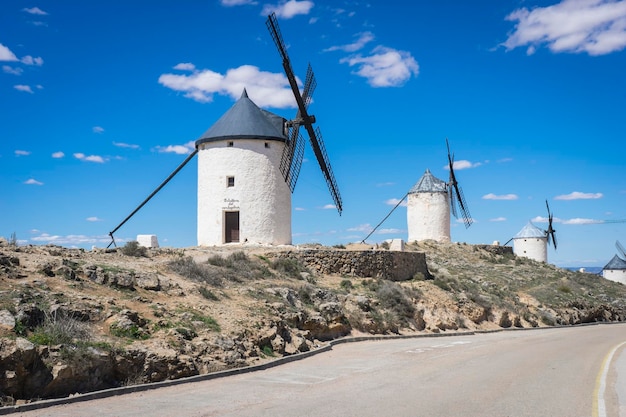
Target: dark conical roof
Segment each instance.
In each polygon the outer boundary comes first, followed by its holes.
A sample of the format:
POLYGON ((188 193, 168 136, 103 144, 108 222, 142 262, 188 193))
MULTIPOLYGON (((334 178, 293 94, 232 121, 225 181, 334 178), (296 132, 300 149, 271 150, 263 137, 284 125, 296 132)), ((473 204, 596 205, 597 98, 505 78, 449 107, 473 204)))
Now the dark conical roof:
POLYGON ((425 173, 411 189, 408 193, 431 192, 447 192, 447 184, 443 181, 437 178, 431 173, 429 169, 426 169, 425 173))
POLYGON ((235 139, 250 139, 273 140, 285 141, 286 137, 283 133, 283 126, 284 120, 282 117, 261 109, 249 98, 245 89, 238 101, 210 128, 196 141, 196 146, 202 143, 211 141, 235 139))
POLYGON ((626 270, 626 261, 619 257, 619 256, 615 255, 603 269, 604 270, 626 270))

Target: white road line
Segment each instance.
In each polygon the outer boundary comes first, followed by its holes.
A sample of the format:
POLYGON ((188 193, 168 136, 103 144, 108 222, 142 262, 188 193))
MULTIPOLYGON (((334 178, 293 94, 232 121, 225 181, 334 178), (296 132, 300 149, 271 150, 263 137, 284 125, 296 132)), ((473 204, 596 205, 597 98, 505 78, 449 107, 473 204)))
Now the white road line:
POLYGON ((616 351, 622 346, 626 344, 626 342, 622 342, 611 350, 604 359, 599 373, 596 379, 596 386, 594 392, 594 398, 593 400, 594 404, 592 412, 593 417, 607 417, 606 408, 605 397, 606 385, 608 373, 612 359, 616 351))
POLYGON ((470 344, 473 342, 467 341, 456 341, 451 343, 445 344, 439 344, 427 347, 411 349, 411 350, 406 351, 406 353, 422 353, 433 350, 439 348, 448 348, 466 344, 470 344))

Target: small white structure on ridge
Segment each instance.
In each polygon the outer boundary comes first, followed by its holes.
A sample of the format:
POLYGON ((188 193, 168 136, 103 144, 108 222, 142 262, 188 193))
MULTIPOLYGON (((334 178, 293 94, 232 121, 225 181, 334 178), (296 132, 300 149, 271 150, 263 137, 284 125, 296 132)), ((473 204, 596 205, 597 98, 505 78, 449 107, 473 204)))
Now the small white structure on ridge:
POLYGON ((450 202, 447 183, 433 176, 431 172, 427 169, 424 174, 408 193, 407 214, 408 242, 412 242, 426 240, 433 240, 441 242, 450 242, 450 202))
POLYGON ((136 239, 139 246, 150 248, 159 248, 158 240, 156 235, 151 234, 149 235, 137 235, 136 239))
POLYGON ((547 262, 547 236, 545 232, 529 221, 520 232, 513 237, 513 251, 515 255, 532 259, 541 262, 547 262))
POLYGON ((626 260, 623 259, 616 255, 615 255, 603 269, 602 272, 602 276, 606 279, 613 281, 622 283, 622 284, 626 285, 626 260))
POLYGON ((405 242, 401 239, 392 239, 389 246, 389 250, 392 251, 404 251, 405 242))

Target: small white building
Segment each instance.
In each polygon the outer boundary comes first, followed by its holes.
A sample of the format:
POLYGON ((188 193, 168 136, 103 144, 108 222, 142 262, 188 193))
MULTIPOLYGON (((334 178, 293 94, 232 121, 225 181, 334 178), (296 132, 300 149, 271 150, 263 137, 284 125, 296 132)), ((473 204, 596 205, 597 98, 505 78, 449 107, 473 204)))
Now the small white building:
POLYGON ((197 237, 199 246, 221 245, 230 243, 291 244, 291 192, 279 168, 281 159, 287 138, 285 132, 285 118, 261 109, 251 101, 245 89, 240 99, 209 129, 196 142, 198 161, 197 237))
POLYGON ((450 242, 450 204, 447 183, 437 178, 427 169, 424 174, 411 189, 408 194, 407 211, 408 242, 412 242, 426 240, 433 240, 441 242, 450 242))
POLYGON ((603 269, 602 272, 602 276, 606 279, 624 284, 626 286, 626 260, 623 259, 616 255, 615 255, 603 269))
POLYGON ((513 238, 513 253, 517 256, 529 258, 541 262, 547 262, 547 235, 544 231, 533 224, 529 221, 527 225, 516 235, 513 238))
POLYGON ((150 248, 159 248, 158 239, 156 235, 149 234, 151 235, 137 235, 136 239, 138 243, 138 245, 143 247, 150 248))

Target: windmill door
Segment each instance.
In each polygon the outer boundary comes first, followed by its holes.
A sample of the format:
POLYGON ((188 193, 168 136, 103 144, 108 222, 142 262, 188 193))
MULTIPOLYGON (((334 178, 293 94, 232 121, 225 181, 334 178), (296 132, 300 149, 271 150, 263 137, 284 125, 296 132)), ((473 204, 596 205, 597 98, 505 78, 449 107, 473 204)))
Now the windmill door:
POLYGON ((239 242, 239 211, 234 211, 232 212, 225 212, 225 243, 239 242))

